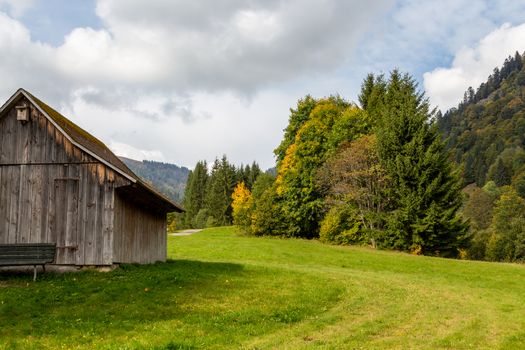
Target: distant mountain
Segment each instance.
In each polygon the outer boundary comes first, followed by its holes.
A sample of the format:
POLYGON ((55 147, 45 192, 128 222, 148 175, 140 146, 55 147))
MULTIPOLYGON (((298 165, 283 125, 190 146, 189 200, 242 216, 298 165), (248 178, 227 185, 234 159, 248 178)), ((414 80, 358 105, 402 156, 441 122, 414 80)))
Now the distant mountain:
POLYGON ((154 187, 165 195, 177 202, 182 202, 187 179, 190 171, 187 167, 180 167, 174 164, 146 160, 142 161, 139 161, 123 157, 119 158, 134 172, 145 181, 153 185, 154 187))
POLYGON ((271 175, 275 177, 276 175, 277 177, 277 168, 275 167, 273 167, 268 169, 264 172, 271 175))
POLYGON ((513 184, 515 187, 519 181, 525 185, 525 74, 524 57, 517 53, 513 56, 508 56, 500 70, 496 67, 485 83, 481 84, 477 90, 470 88, 466 91, 463 100, 457 107, 448 111, 437 119, 439 129, 448 140, 447 144, 456 162, 462 166, 463 176, 466 185, 474 182, 479 186, 483 186, 488 180, 494 180, 498 186, 513 184))

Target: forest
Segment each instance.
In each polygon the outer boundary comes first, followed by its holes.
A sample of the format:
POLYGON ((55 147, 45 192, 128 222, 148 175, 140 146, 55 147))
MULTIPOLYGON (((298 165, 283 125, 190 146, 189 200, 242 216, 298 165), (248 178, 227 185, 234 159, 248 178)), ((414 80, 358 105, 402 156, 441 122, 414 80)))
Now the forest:
POLYGON ((148 160, 139 161, 123 157, 119 158, 134 172, 169 198, 177 202, 181 202, 184 195, 184 191, 189 173, 189 169, 185 167, 180 167, 174 164, 159 162, 148 160))
POLYGON ((476 90, 470 87, 457 107, 443 113, 432 108, 424 93, 410 75, 394 69, 388 76, 371 74, 364 79, 357 104, 335 94, 321 99, 306 95, 290 110, 289 121, 282 140, 275 150, 276 172, 262 172, 255 162, 250 166, 235 168, 225 157, 217 159, 209 172, 207 162, 199 162, 189 175, 183 202, 186 212, 177 222, 177 227, 199 228, 234 224, 244 235, 273 236, 318 239, 329 244, 356 245, 405 251, 416 254, 456 258, 498 261, 525 261, 525 249, 525 73, 522 56, 518 53, 510 57, 476 90))

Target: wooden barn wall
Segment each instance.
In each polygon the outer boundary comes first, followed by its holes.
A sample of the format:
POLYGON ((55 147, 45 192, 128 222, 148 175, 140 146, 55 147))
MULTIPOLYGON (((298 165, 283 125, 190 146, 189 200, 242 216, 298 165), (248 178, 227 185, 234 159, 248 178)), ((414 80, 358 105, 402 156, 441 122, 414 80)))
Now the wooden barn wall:
POLYGON ((166 261, 167 238, 166 229, 166 215, 147 211, 120 196, 117 191, 115 198, 114 250, 115 262, 120 263, 153 263, 157 261, 166 261))
POLYGON ((25 123, 16 120, 16 112, 14 108, 0 119, 0 243, 47 242, 57 244, 56 264, 96 265, 111 265, 113 258, 114 188, 129 182, 75 146, 60 133, 39 111, 32 107, 29 122, 25 123))

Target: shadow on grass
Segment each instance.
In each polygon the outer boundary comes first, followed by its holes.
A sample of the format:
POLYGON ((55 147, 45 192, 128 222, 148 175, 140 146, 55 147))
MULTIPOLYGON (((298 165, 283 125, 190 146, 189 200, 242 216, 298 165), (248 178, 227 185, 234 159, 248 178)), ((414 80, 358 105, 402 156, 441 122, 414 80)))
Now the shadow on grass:
MULTIPOLYGON (((189 271, 193 274, 194 270, 204 273, 218 273, 239 271, 242 270, 242 265, 229 263, 205 262, 193 260, 180 260, 168 259, 165 263, 159 262, 152 264, 145 265, 135 264, 122 264, 116 269, 108 274, 114 273, 119 274, 119 271, 131 271, 138 272, 138 270, 151 272, 162 271, 184 273, 189 271)), ((16 267, 0 267, 0 286, 6 286, 11 282, 32 282, 33 276, 33 266, 18 266, 16 267)), ((69 277, 81 276, 85 274, 100 274, 103 276, 107 273, 94 270, 75 270, 59 272, 48 269, 45 273, 39 265, 38 270, 37 284, 40 281, 48 281, 66 279, 69 277)))
MULTIPOLYGON (((36 282, 32 283, 32 276, 25 273, 9 271, 0 273, 0 346, 4 340, 4 345, 15 344, 14 349, 19 339, 46 337, 76 341, 84 339, 88 346, 94 335, 108 337, 129 334, 148 323, 166 320, 173 320, 191 317, 194 305, 198 305, 207 299, 219 299, 229 293, 223 281, 243 275, 243 266, 238 264, 206 262, 187 260, 169 260, 168 262, 149 265, 123 265, 112 272, 104 273, 93 271, 85 271, 73 273, 52 273, 40 274, 36 282)), ((191 345, 172 343, 168 348, 191 348, 191 345)))

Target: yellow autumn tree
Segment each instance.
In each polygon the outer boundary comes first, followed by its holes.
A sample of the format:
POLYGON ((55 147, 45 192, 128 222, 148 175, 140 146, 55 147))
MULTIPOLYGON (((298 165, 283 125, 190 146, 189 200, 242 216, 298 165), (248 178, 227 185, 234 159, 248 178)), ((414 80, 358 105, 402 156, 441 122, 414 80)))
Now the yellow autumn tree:
POLYGON ((253 205, 253 200, 252 195, 249 189, 245 186, 244 182, 239 182, 235 188, 232 194, 233 203, 231 204, 233 213, 233 223, 242 230, 249 234, 251 223, 251 217, 253 205))

